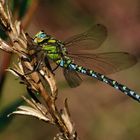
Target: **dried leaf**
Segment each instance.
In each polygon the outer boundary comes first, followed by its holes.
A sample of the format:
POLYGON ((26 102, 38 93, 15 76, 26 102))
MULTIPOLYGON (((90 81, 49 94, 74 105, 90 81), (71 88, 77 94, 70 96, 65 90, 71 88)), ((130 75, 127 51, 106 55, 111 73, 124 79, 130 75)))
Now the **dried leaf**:
POLYGON ((31 116, 35 117, 41 120, 48 122, 50 122, 49 118, 48 118, 42 114, 42 113, 35 109, 31 107, 27 106, 19 106, 18 109, 20 110, 15 111, 8 115, 8 117, 14 114, 24 115, 31 116))

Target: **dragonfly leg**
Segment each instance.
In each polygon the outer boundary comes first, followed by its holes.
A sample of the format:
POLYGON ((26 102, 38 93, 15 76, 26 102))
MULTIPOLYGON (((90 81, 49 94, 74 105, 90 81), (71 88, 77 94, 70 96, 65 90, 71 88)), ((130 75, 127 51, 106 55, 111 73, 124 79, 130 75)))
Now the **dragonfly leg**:
POLYGON ((58 64, 52 71, 53 73, 56 69, 57 71, 57 69, 59 66, 58 64))
MULTIPOLYGON (((45 57, 41 57, 41 58, 38 63, 38 60, 37 63, 34 64, 33 70, 25 69, 25 75, 27 75, 31 74, 36 71, 38 71, 41 64, 44 58, 45 57)), ((22 58, 23 63, 24 62, 28 62, 31 63, 32 59, 28 58, 22 58)))
MULTIPOLYGON (((47 57, 47 56, 43 59, 45 59, 45 64, 48 69, 54 74, 53 71, 54 73, 54 68, 53 70, 47 57)), ((56 67, 55 70, 57 69, 56 67)))
MULTIPOLYGON (((31 59, 26 57, 22 57, 21 60, 23 62, 29 62, 30 64, 31 60, 31 59)), ((27 75, 28 75, 34 72, 34 70, 29 70, 28 72, 28 69, 24 69, 24 74, 27 75)))

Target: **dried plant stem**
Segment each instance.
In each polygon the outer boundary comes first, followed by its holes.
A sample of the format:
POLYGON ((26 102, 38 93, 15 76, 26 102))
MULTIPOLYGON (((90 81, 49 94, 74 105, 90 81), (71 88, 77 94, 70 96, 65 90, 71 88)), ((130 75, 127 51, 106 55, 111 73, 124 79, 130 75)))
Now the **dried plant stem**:
POLYGON ((75 129, 69 115, 67 101, 65 101, 64 108, 60 110, 57 107, 55 103, 56 101, 58 92, 54 76, 49 70, 46 66, 42 65, 40 69, 35 71, 34 70, 35 64, 39 61, 35 58, 28 61, 31 56, 31 55, 30 51, 36 51, 33 49, 31 50, 29 48, 35 45, 25 34, 23 30, 20 25, 21 25, 20 21, 15 21, 13 20, 10 12, 7 5, 4 5, 3 1, 0 1, 0 25, 2 29, 6 32, 10 40, 9 44, 1 39, 0 40, 0 49, 1 49, 7 52, 13 53, 17 55, 19 59, 19 63, 9 70, 10 71, 20 78, 22 81, 27 87, 29 89, 34 93, 39 93, 40 95, 44 100, 46 104, 40 103, 42 102, 37 102, 33 99, 29 100, 25 98, 24 98, 32 107, 33 108, 25 106, 19 107, 19 111, 16 111, 11 114, 22 114, 34 116, 44 120, 48 123, 54 124, 54 125, 58 126, 60 131, 54 139, 57 140, 61 139, 70 140, 74 140, 78 139, 76 133, 75 129), (50 88, 50 92, 46 90, 46 89, 43 83, 43 82, 48 83, 48 84, 50 88), (31 73, 27 74, 28 71, 32 71, 31 73), (39 77, 43 77, 43 80, 39 77))

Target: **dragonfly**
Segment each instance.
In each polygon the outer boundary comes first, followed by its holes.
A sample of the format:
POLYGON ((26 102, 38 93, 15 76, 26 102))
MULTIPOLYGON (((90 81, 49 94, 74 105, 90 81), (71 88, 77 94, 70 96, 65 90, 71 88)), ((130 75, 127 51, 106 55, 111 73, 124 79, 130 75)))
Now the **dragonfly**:
MULTIPOLYGON (((81 76, 78 74, 89 76, 107 84, 116 89, 129 96, 135 100, 139 102, 140 102, 140 95, 138 95, 135 91, 120 83, 106 76, 108 74, 114 73, 130 67, 137 63, 137 59, 133 56, 126 52, 109 52, 97 53, 93 53, 95 49, 99 48, 103 43, 107 37, 107 29, 104 25, 100 24, 95 24, 88 30, 82 33, 75 35, 64 41, 61 41, 48 34, 47 34, 43 31, 39 31, 35 36, 32 41, 39 46, 45 57, 44 61, 48 60, 53 61, 56 65, 57 66, 54 70, 58 68, 58 67, 62 67, 64 76, 69 86, 73 88, 78 86, 81 84, 82 80, 81 76)), ((48 63, 47 61, 45 62, 48 63)))

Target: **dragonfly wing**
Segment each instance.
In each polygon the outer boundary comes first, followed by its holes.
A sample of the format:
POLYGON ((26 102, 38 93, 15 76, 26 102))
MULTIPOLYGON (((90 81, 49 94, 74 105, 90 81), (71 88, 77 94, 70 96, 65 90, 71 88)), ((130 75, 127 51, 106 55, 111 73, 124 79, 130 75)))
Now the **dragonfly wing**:
POLYGON ((81 84, 82 80, 81 78, 76 71, 72 70, 69 70, 64 68, 63 73, 64 71, 64 76, 67 82, 71 88, 73 88, 79 86, 81 84))
POLYGON ((64 43, 67 48, 68 52, 70 52, 78 50, 92 50, 98 48, 103 42, 106 39, 107 35, 107 31, 106 27, 100 24, 97 24, 95 25, 90 29, 85 32, 82 33, 69 38, 70 39, 67 39, 64 43))
POLYGON ((122 52, 108 52, 106 53, 89 54, 82 54, 78 53, 74 54, 69 54, 69 58, 70 57, 75 60, 74 61, 75 63, 82 66, 93 70, 100 73, 105 74, 105 75, 114 73, 130 67, 137 63, 137 59, 132 55, 128 54, 130 53, 122 52))

